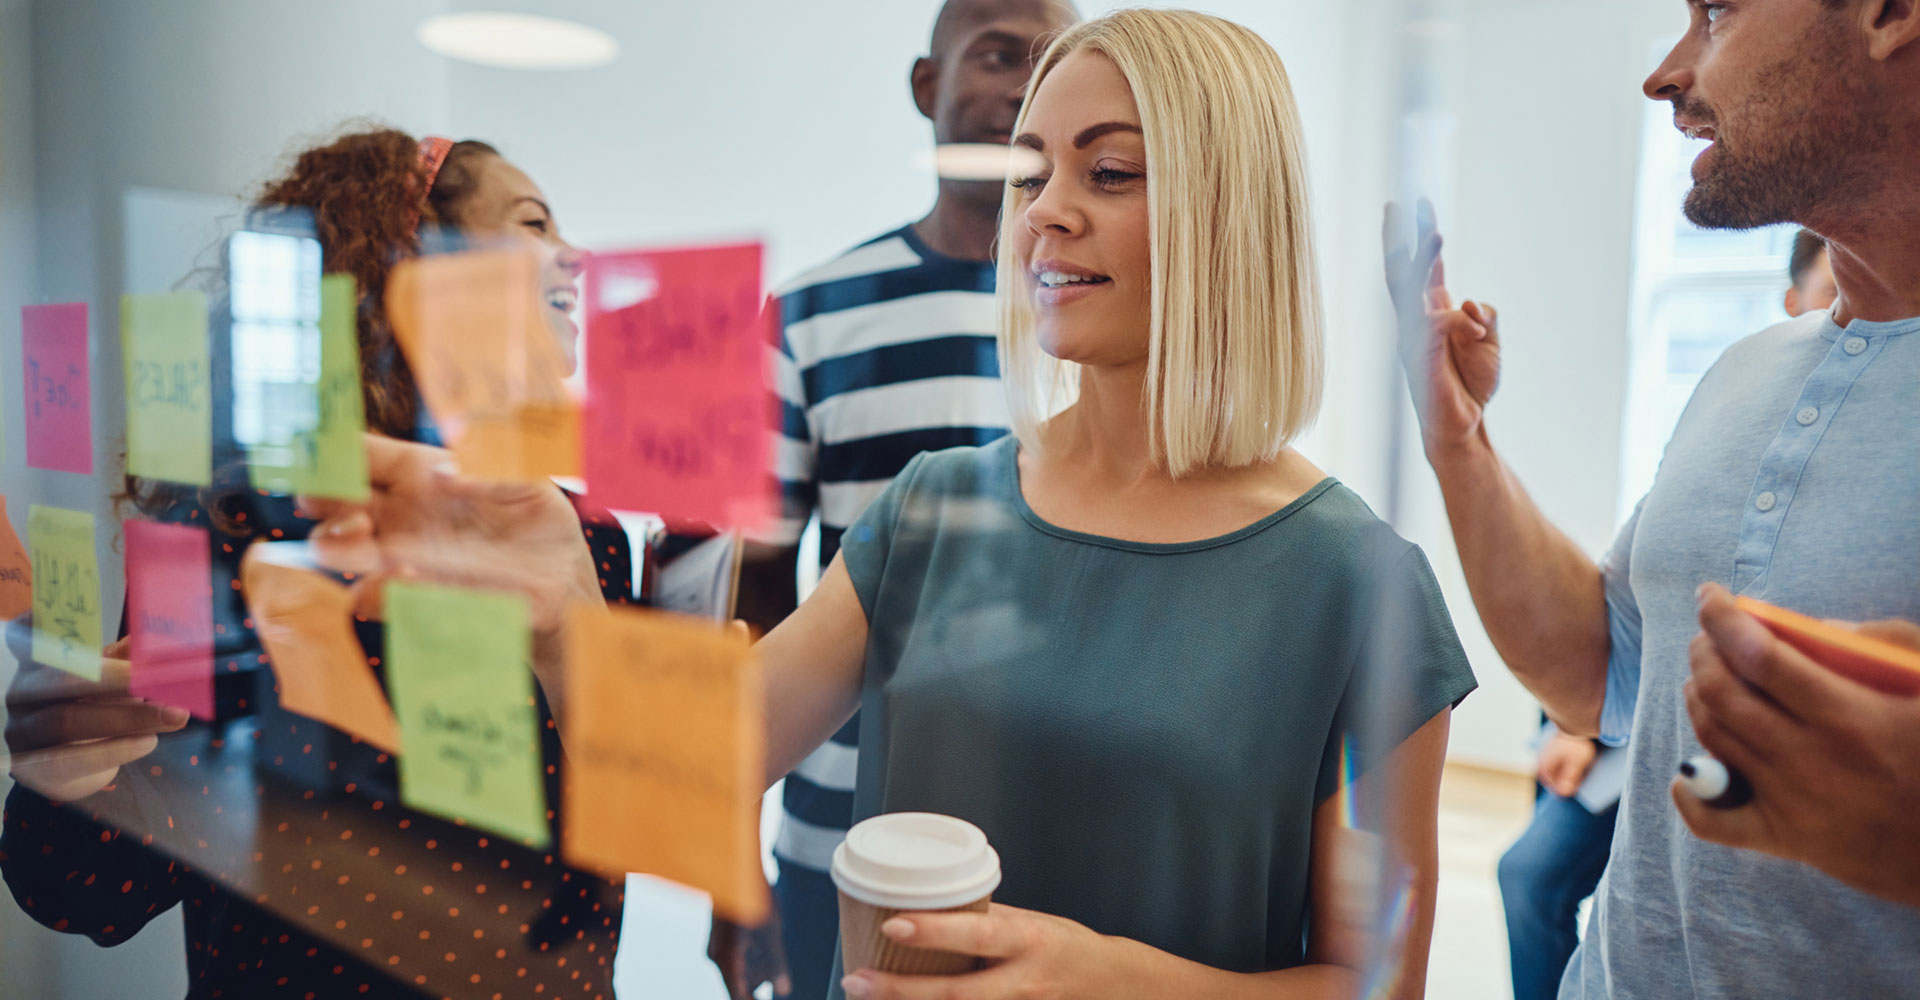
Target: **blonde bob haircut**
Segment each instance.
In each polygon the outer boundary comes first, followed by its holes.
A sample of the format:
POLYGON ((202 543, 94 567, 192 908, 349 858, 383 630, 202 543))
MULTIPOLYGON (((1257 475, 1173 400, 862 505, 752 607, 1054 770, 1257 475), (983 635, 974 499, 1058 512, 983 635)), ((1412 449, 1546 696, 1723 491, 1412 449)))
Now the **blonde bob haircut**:
MULTIPOLYGON (((1057 38, 1043 56, 1031 80, 1015 132, 1021 133, 1041 83, 1069 54, 1089 49, 1106 55, 1126 78, 1139 111, 1146 149, 1152 312, 1145 394, 1152 456, 1172 475, 1272 460, 1314 421, 1323 389, 1323 321, 1300 120, 1286 71, 1276 52, 1252 30, 1198 12, 1135 9, 1082 23, 1057 38)), ((1011 186, 1003 203, 998 270, 1000 318, 998 350, 1015 432, 1023 446, 1038 451, 1038 426, 1078 398, 1079 365, 1046 356, 1037 340, 1031 303, 1014 291, 1025 284, 1009 248, 1015 228, 1026 224, 1011 186)))

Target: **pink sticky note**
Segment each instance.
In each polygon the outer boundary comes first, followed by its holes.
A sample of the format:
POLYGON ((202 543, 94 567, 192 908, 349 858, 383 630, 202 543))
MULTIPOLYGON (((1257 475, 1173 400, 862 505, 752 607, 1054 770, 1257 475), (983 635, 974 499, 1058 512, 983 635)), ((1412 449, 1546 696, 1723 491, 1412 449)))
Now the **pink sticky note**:
POLYGON ((727 527, 753 527, 771 512, 768 464, 770 397, 763 377, 769 317, 763 309, 760 244, 592 255, 586 264, 587 378, 583 472, 593 501, 608 508, 645 511, 727 527))
POLYGON ((22 338, 24 361, 27 463, 37 468, 86 474, 93 472, 88 347, 88 314, 85 302, 22 307, 22 338))
POLYGON ((131 694, 153 702, 183 708, 202 719, 214 718, 213 679, 212 592, 209 538, 204 528, 130 520, 126 524, 128 605, 131 640, 131 694))

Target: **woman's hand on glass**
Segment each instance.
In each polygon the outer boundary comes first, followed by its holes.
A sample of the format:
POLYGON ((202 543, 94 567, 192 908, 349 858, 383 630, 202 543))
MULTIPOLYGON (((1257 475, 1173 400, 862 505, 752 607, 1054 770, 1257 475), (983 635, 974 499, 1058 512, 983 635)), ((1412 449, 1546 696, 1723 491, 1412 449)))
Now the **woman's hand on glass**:
POLYGON ((994 903, 986 913, 934 913, 901 915, 886 922, 881 929, 890 939, 912 947, 977 956, 987 961, 986 969, 954 976, 921 976, 889 974, 858 969, 841 982, 851 1000, 1052 1000, 1076 997, 1107 997, 1118 993, 1104 982, 1114 963, 1107 960, 1114 941, 1072 920, 994 903))
POLYGON ((128 640, 121 639, 102 649, 102 680, 93 681, 31 660, 30 616, 24 616, 8 626, 8 643, 20 667, 6 693, 7 719, 5 733, 11 774, 17 782, 56 802, 77 801, 111 784, 121 767, 144 758, 158 746, 157 734, 182 729, 190 715, 180 708, 157 705, 129 694, 128 640))
POLYGON ((581 602, 603 603, 593 562, 573 507, 557 487, 548 484, 480 481, 460 476, 447 450, 369 434, 366 439, 371 495, 364 503, 301 497, 301 511, 320 521, 310 537, 315 560, 332 571, 354 574, 363 613, 378 614, 380 586, 390 578, 520 594, 527 599, 536 636, 557 635, 570 605, 581 602))

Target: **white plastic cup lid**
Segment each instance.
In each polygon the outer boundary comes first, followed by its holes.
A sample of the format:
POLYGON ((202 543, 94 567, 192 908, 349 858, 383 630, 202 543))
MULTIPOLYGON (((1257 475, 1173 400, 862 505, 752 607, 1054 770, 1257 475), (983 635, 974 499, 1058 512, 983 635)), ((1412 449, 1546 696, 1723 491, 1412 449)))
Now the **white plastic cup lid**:
POLYGON ((834 852, 831 875, 837 887, 850 897, 870 905, 898 909, 947 909, 971 903, 990 894, 1001 882, 1000 860, 980 829, 964 820, 933 813, 894 813, 874 817, 855 825, 834 852))

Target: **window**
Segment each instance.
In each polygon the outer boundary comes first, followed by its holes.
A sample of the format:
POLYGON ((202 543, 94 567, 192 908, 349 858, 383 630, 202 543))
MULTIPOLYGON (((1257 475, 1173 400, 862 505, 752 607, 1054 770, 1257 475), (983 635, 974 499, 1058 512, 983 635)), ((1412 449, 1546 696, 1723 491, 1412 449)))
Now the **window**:
POLYGON ((320 374, 320 307, 321 245, 315 237, 243 230, 230 237, 229 252, 233 373, 233 431, 236 442, 249 449, 252 461, 278 467, 292 464, 291 443, 298 434, 312 432, 320 423, 316 385, 320 374))
POLYGON ((1623 520, 1651 485, 1661 456, 1681 413, 1702 375, 1730 344, 1787 318, 1782 300, 1787 284, 1787 266, 1796 227, 1780 226, 1741 232, 1702 230, 1687 221, 1680 209, 1691 183, 1691 165, 1705 144, 1685 137, 1672 126, 1670 105, 1650 102, 1645 116, 1636 223, 1633 326, 1622 442, 1621 513, 1623 520))

